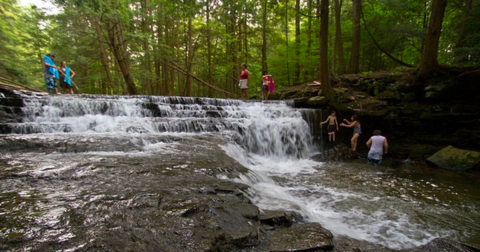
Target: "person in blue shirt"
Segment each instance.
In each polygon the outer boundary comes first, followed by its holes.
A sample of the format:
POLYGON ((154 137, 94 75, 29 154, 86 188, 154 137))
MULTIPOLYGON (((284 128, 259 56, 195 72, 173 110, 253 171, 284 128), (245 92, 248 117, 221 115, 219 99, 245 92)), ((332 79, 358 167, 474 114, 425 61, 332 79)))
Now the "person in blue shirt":
POLYGON ((67 91, 67 89, 70 94, 74 94, 73 91, 72 84, 72 80, 75 74, 75 73, 68 65, 67 67, 66 61, 62 61, 60 65, 60 86, 65 94, 67 91))
POLYGON ((44 76, 49 94, 58 94, 58 87, 55 79, 58 79, 58 71, 53 60, 55 59, 55 55, 53 53, 49 53, 43 58, 42 63, 43 68, 44 76))

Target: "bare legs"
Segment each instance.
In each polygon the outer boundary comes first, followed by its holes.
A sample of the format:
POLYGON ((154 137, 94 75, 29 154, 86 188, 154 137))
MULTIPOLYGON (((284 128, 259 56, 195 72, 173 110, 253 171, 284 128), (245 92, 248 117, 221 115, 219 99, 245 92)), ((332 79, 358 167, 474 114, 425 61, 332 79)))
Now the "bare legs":
POLYGON ((267 100, 267 97, 268 91, 262 91, 262 100, 267 100))
POLYGON ((358 133, 354 133, 353 137, 351 139, 351 143, 352 151, 356 152, 354 151, 356 151, 357 143, 357 142, 359 135, 358 133))
POLYGON ((248 94, 248 89, 241 89, 241 96, 242 100, 247 100, 249 99, 248 94))

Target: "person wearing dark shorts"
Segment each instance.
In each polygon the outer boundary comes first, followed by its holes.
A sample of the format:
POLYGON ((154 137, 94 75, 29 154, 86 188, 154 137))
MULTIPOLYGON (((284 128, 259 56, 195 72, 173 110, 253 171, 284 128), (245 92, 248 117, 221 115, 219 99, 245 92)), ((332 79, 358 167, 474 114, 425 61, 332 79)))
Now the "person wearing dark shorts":
POLYGON ((329 140, 330 142, 335 141, 335 132, 338 131, 338 122, 336 116, 336 112, 333 110, 332 109, 330 116, 329 115, 326 121, 320 123, 320 125, 322 125, 328 122, 327 132, 329 136, 329 140))
POLYGON ((67 67, 66 61, 62 61, 60 64, 60 79, 59 77, 60 83, 60 88, 61 86, 63 92, 66 93, 74 94, 72 86, 72 79, 75 74, 75 73, 68 65, 67 67))
POLYGON ((51 53, 48 53, 43 59, 42 63, 44 75, 45 80, 49 94, 58 94, 58 87, 55 79, 58 78, 58 71, 56 68, 54 61, 55 55, 51 53))
POLYGON ((262 77, 262 84, 261 88, 262 92, 262 100, 267 100, 267 95, 269 91, 269 90, 270 81, 272 80, 272 76, 267 73, 267 71, 264 71, 262 77))

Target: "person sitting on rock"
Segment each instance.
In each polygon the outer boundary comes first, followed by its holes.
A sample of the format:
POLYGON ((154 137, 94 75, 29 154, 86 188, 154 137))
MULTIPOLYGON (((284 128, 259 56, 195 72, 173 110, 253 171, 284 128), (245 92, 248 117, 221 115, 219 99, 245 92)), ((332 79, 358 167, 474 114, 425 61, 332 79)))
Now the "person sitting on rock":
POLYGON ((333 110, 332 109, 330 116, 329 115, 326 121, 320 123, 320 125, 322 125, 328 122, 329 122, 327 129, 327 130, 329 137, 329 142, 335 141, 335 130, 337 131, 339 130, 336 116, 336 112, 333 110))
POLYGON ((367 147, 371 148, 370 149, 368 153, 368 163, 371 164, 379 165, 381 164, 383 159, 383 155, 388 153, 388 143, 386 137, 382 136, 380 130, 375 130, 372 137, 366 142, 367 147))
POLYGON ((348 124, 342 123, 339 125, 350 128, 353 127, 354 129, 353 136, 351 139, 351 147, 353 152, 356 152, 357 142, 358 139, 361 133, 361 126, 360 121, 359 121, 357 116, 355 115, 354 114, 351 118, 351 122, 346 119, 342 120, 348 124))

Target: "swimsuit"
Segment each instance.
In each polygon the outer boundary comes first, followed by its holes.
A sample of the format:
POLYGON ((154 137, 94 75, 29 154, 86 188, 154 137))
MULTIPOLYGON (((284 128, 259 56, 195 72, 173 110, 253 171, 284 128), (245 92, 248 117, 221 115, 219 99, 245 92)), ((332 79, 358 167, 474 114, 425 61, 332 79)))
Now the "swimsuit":
POLYGON ((269 80, 268 76, 264 76, 263 78, 262 87, 261 86, 262 91, 267 91, 269 90, 269 86, 268 81, 269 80))
POLYGON ((246 71, 242 71, 240 76, 240 80, 238 85, 240 89, 247 89, 248 87, 248 73, 246 71))
POLYGON ((334 134, 335 133, 335 129, 336 129, 335 125, 328 125, 327 130, 328 134, 334 134))
POLYGON ((360 135, 362 133, 361 128, 359 123, 357 122, 354 127, 354 135, 355 133, 360 135))

